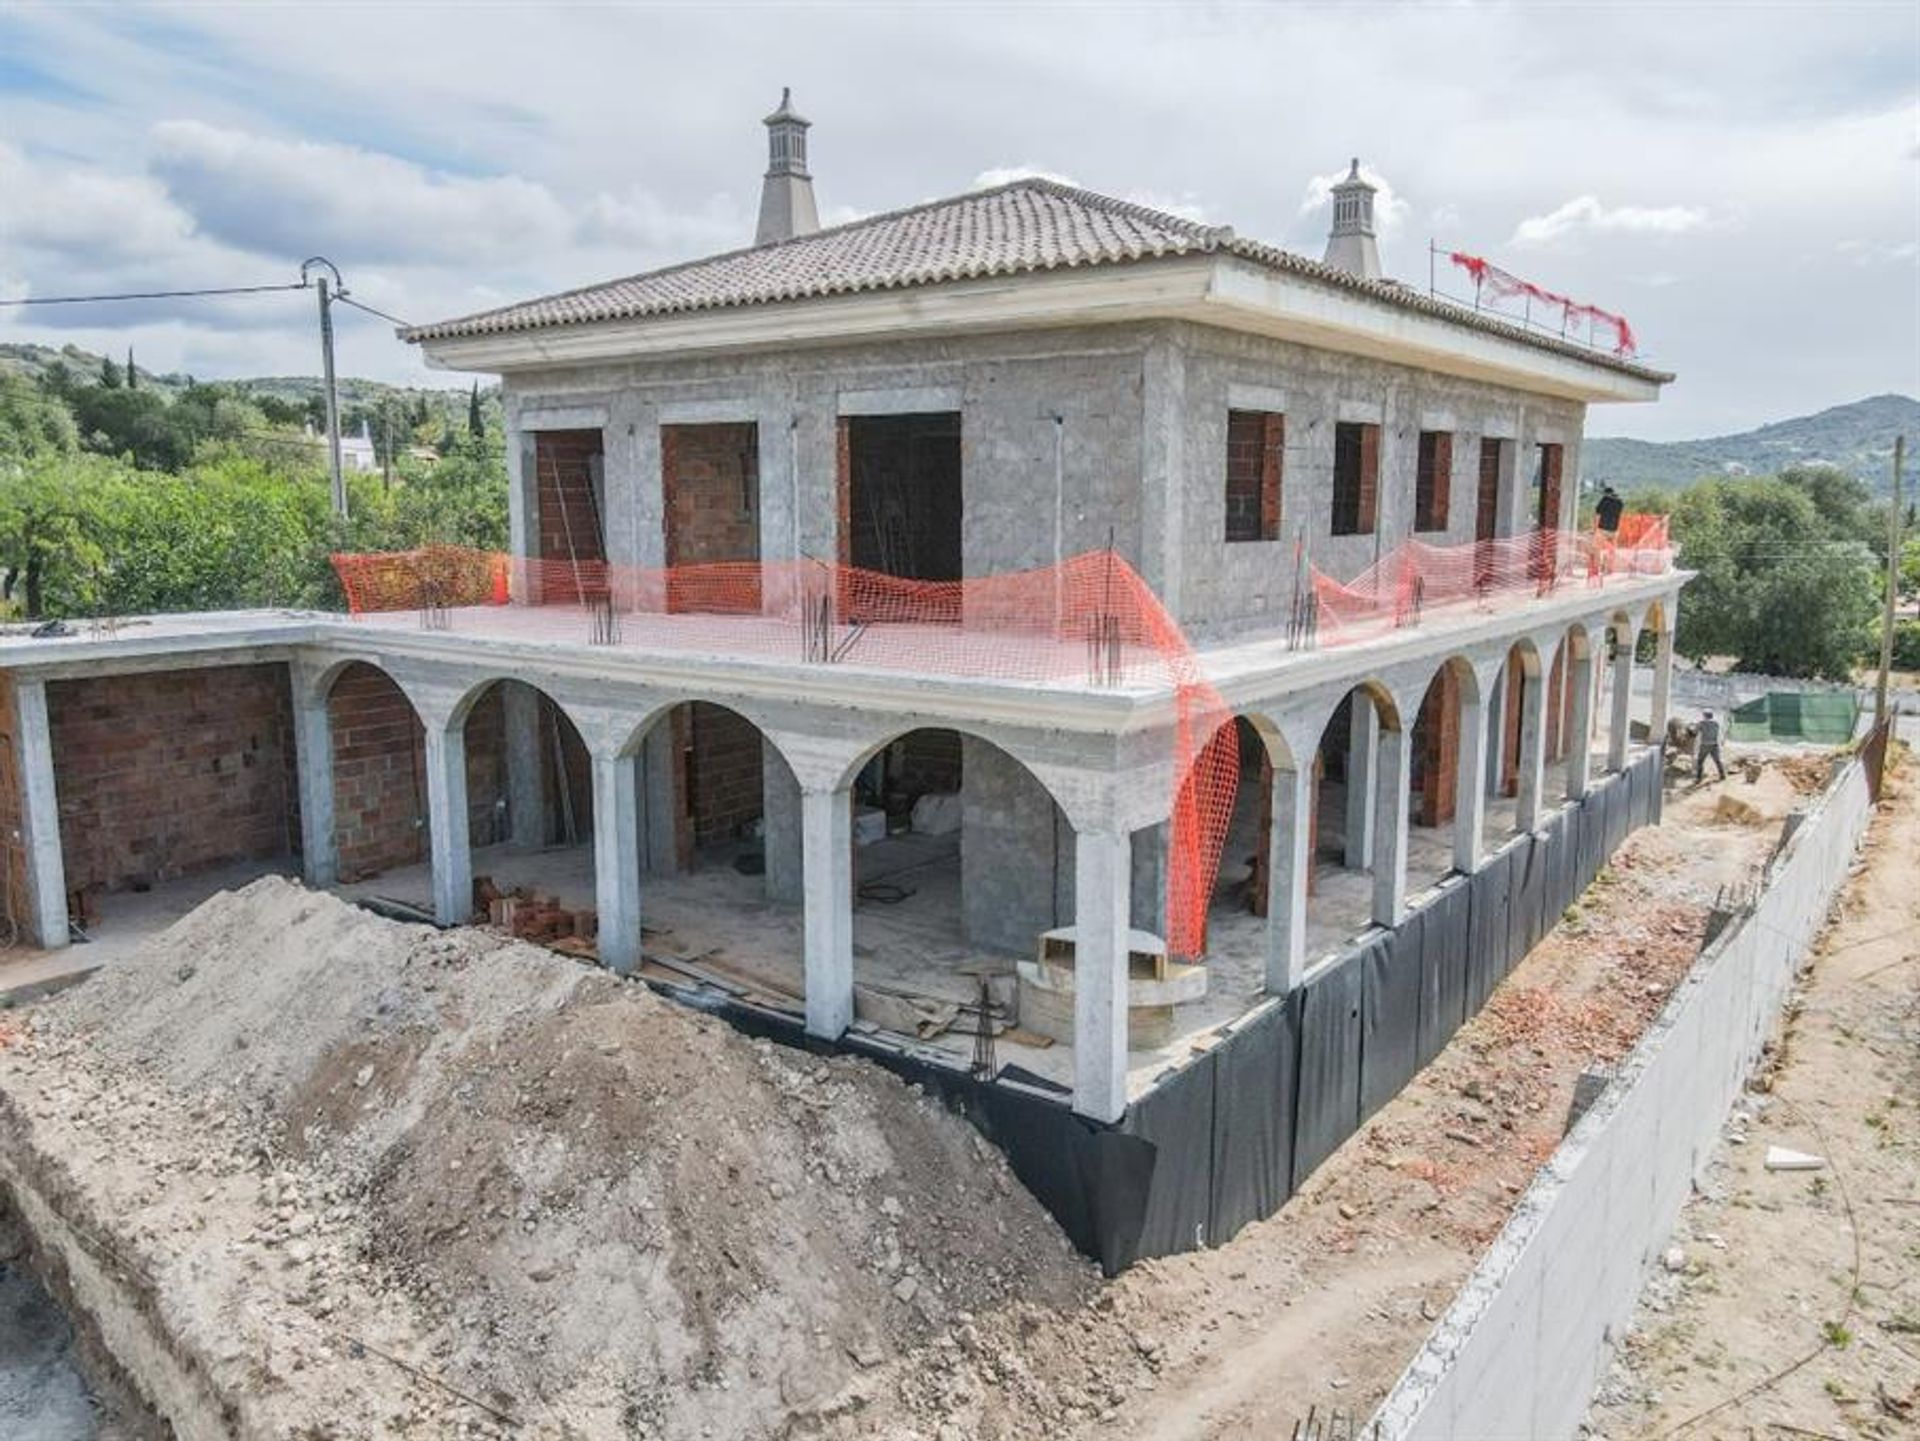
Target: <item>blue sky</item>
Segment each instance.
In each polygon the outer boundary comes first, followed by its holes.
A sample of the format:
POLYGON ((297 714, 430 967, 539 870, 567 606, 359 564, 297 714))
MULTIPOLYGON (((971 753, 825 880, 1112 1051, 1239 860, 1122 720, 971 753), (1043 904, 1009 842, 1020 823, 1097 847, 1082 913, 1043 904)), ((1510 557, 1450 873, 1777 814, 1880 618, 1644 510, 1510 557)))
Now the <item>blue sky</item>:
MULTIPOLYGON (((895 4, 831 6, 14 5, 0 14, 0 295, 43 295, 292 279, 305 255, 325 252, 366 302, 409 319, 435 318, 731 247, 750 238, 765 145, 759 121, 786 83, 814 123, 812 165, 829 222, 950 193, 1012 170, 1037 169, 1317 254, 1325 231, 1324 184, 1355 153, 1384 181, 1388 272, 1424 287, 1430 238, 1629 317, 1650 360, 1682 373, 1660 405, 1597 412, 1592 431, 1663 438, 1726 432, 1885 390, 1920 393, 1920 5, 1888 4, 1157 6, 895 4)), ((203 376, 307 372, 318 368, 309 296, 0 311, 0 339, 66 340, 203 376)), ((377 321, 348 312, 341 327, 342 370, 394 380, 426 377, 417 355, 377 321)))

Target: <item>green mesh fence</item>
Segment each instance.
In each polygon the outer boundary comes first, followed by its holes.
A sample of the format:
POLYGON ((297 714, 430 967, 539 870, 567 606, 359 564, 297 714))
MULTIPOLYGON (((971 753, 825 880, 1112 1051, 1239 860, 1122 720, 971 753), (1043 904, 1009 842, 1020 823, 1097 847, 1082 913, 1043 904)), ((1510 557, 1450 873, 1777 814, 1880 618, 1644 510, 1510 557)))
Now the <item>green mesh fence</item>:
POLYGON ((1809 693, 1775 692, 1736 708, 1732 714, 1729 729, 1730 739, 1745 741, 1802 741, 1830 745, 1843 745, 1852 739, 1857 719, 1857 699, 1850 693, 1809 693))

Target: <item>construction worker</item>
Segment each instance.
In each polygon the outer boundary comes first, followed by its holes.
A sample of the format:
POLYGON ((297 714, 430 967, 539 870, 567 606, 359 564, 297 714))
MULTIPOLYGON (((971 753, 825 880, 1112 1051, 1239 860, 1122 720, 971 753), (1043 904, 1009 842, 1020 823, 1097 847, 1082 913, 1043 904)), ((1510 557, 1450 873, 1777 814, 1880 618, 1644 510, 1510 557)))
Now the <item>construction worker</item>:
POLYGON ((1701 783, 1704 779, 1705 762, 1710 758, 1714 765, 1719 779, 1724 781, 1727 777, 1721 755, 1721 726, 1713 711, 1706 710, 1696 730, 1695 757, 1695 784, 1701 783))
POLYGON ((1603 483, 1601 495, 1596 504, 1596 521, 1599 530, 1610 537, 1617 534, 1624 507, 1623 502, 1610 483, 1603 483))

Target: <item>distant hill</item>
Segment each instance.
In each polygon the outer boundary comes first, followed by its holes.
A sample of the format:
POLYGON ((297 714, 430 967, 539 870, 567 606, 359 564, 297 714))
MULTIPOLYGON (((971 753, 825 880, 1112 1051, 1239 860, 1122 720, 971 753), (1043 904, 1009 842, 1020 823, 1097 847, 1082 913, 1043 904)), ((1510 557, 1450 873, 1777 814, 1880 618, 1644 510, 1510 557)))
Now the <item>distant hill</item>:
POLYGON ((1683 487, 1709 475, 1772 474, 1794 464, 1829 463, 1865 481, 1877 492, 1889 489, 1893 436, 1903 432, 1910 438, 1909 454, 1920 441, 1920 400, 1887 393, 1825 410, 1816 414, 1775 422, 1741 434, 1695 440, 1660 443, 1629 439, 1588 437, 1582 445, 1582 476, 1589 481, 1609 481, 1622 491, 1650 487, 1683 487))
MULTIPOLYGON (((336 382, 342 410, 375 413, 385 401, 410 402, 417 396, 425 396, 433 406, 464 420, 467 390, 471 382, 445 387, 410 387, 351 377, 340 377, 336 382)), ((71 344, 59 348, 33 343, 0 343, 0 375, 17 374, 36 379, 56 362, 64 363, 77 380, 90 381, 99 376, 103 357, 71 344)), ((320 395, 322 382, 318 376, 229 378, 220 382, 251 396, 268 396, 298 404, 320 395)), ((135 354, 135 371, 140 384, 166 393, 184 390, 195 378, 181 373, 153 373, 140 366, 135 354)), ((498 386, 482 383, 482 397, 492 396, 498 386)), ((116 365, 124 368, 125 356, 115 358, 116 365)))

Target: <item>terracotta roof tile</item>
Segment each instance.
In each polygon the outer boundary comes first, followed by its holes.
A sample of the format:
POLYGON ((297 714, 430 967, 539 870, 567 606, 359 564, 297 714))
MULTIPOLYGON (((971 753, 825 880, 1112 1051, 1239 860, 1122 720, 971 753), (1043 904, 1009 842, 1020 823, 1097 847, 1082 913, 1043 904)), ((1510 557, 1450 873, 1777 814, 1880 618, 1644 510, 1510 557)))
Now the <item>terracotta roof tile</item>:
POLYGON ((1233 232, 1041 178, 1023 178, 1001 186, 865 218, 775 244, 743 249, 400 332, 409 341, 501 334, 567 325, 633 319, 1067 268, 1139 262, 1161 257, 1221 252, 1536 346, 1658 381, 1672 379, 1662 372, 1384 281, 1368 281, 1278 248, 1240 239, 1233 232))

